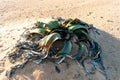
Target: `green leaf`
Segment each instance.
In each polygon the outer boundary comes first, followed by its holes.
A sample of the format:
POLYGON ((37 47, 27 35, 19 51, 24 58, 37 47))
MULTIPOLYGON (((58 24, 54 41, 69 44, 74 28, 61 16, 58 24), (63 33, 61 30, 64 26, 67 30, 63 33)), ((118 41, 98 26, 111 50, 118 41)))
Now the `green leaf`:
POLYGON ((37 23, 38 28, 43 28, 45 24, 46 23, 40 22, 37 23))
POLYGON ((75 32, 74 31, 79 29, 80 30, 86 30, 88 32, 87 28, 83 26, 79 25, 74 25, 70 27, 68 27, 68 31, 71 33, 75 32))
POLYGON ((61 39, 61 35, 58 33, 53 33, 51 34, 50 34, 41 39, 39 44, 40 44, 41 47, 49 47, 53 44, 52 43, 59 39, 61 39))
POLYGON ((59 23, 56 21, 49 21, 51 22, 47 22, 49 23, 45 25, 48 27, 49 27, 50 30, 57 29, 60 27, 59 23))
POLYGON ((66 41, 65 39, 64 44, 64 46, 62 50, 61 50, 56 54, 57 58, 59 56, 65 56, 69 54, 70 54, 72 48, 72 44, 71 41, 66 41))
POLYGON ((89 34, 84 31, 86 30, 78 29, 73 32, 81 41, 81 39, 84 40, 82 39, 90 40, 91 39, 89 34))
POLYGON ((80 24, 80 20, 78 19, 76 19, 72 20, 74 19, 69 19, 66 25, 64 26, 66 27, 70 27, 74 25, 79 25, 80 24))
POLYGON ((39 28, 39 31, 40 33, 45 35, 47 32, 45 29, 41 28, 39 28))
POLYGON ((81 59, 84 54, 84 50, 85 46, 83 43, 79 43, 79 49, 78 53, 72 56, 73 59, 81 59))

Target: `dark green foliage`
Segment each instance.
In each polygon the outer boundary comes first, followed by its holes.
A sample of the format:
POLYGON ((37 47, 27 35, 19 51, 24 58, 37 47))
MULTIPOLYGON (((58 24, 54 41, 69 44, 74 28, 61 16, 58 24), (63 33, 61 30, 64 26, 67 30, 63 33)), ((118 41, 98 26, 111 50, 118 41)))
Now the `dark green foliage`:
MULTIPOLYGON (((36 41, 31 41, 31 43, 30 43, 26 46, 27 45, 23 43, 22 46, 25 46, 24 47, 24 49, 28 49, 28 48, 33 51, 32 55, 28 53, 24 56, 26 57, 27 55, 28 60, 33 58, 30 57, 35 57, 37 61, 33 61, 36 62, 38 65, 43 59, 47 58, 56 59, 61 59, 57 62, 54 63, 59 64, 64 61, 65 58, 68 57, 72 59, 77 61, 83 65, 83 67, 85 67, 87 66, 83 63, 88 59, 92 60, 91 61, 91 63, 96 69, 99 68, 105 72, 102 60, 102 51, 100 45, 95 41, 94 41, 90 35, 90 30, 93 31, 97 32, 97 29, 93 27, 93 26, 82 21, 78 19, 68 19, 63 21, 57 20, 47 22, 49 23, 38 22, 36 25, 39 30, 39 33, 35 33, 34 34, 38 34, 39 37, 39 34, 41 39, 35 42, 36 41), (72 45, 74 44, 77 44, 79 48, 78 47, 78 52, 71 54, 71 51, 73 47, 72 45), (53 45, 54 44, 60 41, 62 42, 60 43, 58 43, 57 46, 53 45), (73 35, 77 36, 77 39, 73 37, 75 36, 73 35), (62 48, 60 47, 62 44, 62 48), (42 38, 41 36, 42 34, 42 38), (74 38, 74 42, 73 40, 74 38)), ((18 56, 18 54, 14 54, 16 53, 9 55, 10 59, 18 56)), ((56 66, 55 68, 58 73, 60 73, 60 69, 56 66)), ((85 69, 87 73, 89 73, 89 69, 88 71, 86 67, 85 69)), ((34 35, 31 32, 30 35, 34 35)), ((19 55, 19 56, 23 54, 24 53, 20 54, 19 55)))

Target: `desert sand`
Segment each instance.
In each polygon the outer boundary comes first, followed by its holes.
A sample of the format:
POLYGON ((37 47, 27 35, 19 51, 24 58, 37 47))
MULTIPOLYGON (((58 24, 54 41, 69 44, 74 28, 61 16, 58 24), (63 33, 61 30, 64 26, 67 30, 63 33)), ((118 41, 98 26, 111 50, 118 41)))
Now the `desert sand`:
MULTIPOLYGON (((10 52, 12 48, 16 44, 19 39, 21 34, 28 28, 32 27, 34 23, 38 21, 41 18, 59 17, 66 18, 78 18, 86 22, 94 25, 100 31, 100 35, 98 36, 97 34, 96 39, 98 41, 101 46, 104 53, 103 58, 104 63, 107 69, 109 76, 111 80, 120 80, 120 0, 69 0, 0 0, 0 80, 9 80, 4 75, 4 70, 9 68, 10 64, 9 61, 4 62, 4 59, 10 52)), ((99 73, 98 72, 94 75, 88 75, 87 77, 85 73, 84 75, 84 72, 74 61, 70 60, 69 65, 69 69, 65 63, 58 65, 60 67, 61 71, 60 73, 57 73, 54 68, 55 65, 51 62, 45 62, 38 65, 34 63, 30 62, 28 64, 27 63, 23 69, 18 69, 14 75, 9 79, 12 80, 104 80, 104 77, 99 73)))

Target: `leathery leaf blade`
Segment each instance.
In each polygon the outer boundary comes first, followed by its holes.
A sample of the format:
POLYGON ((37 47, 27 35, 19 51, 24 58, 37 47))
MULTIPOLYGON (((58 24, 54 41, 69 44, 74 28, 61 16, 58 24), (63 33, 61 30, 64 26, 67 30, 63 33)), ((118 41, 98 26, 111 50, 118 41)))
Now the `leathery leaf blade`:
POLYGON ((80 29, 88 29, 83 26, 79 25, 74 25, 70 27, 68 27, 68 31, 71 33, 73 33, 75 30, 80 29))
POLYGON ((64 41, 64 45, 63 49, 58 52, 56 56, 65 56, 69 54, 70 54, 72 48, 72 44, 71 41, 64 41))
POLYGON ((58 29, 60 25, 59 24, 57 21, 52 21, 48 22, 47 26, 48 26, 50 30, 57 29, 58 29))
POLYGON ((55 41, 59 39, 61 39, 61 37, 59 33, 53 33, 49 35, 44 37, 44 38, 40 40, 40 43, 39 43, 41 47, 46 47, 44 46, 48 47, 55 41))
POLYGON ((85 45, 81 43, 79 43, 79 49, 78 53, 72 56, 73 59, 81 59, 83 54, 84 54, 84 47, 85 45))
POLYGON ((39 28, 39 32, 42 34, 46 34, 47 32, 45 29, 41 28, 39 28))

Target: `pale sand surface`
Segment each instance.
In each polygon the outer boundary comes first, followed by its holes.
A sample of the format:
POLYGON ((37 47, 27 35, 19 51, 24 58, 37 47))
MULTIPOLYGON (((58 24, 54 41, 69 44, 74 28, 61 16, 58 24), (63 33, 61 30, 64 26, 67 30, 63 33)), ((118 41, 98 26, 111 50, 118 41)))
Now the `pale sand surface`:
MULTIPOLYGON (((21 34, 23 33, 26 28, 29 28, 33 26, 31 25, 41 18, 57 17, 68 18, 78 18, 89 23, 92 23, 95 27, 99 29, 101 34, 100 36, 97 36, 97 40, 100 44, 102 47, 104 54, 103 56, 105 65, 107 68, 111 80, 120 80, 120 0, 0 0, 0 60, 1 60, 9 53, 11 49, 19 39, 21 34)), ((48 62, 38 65, 34 63, 30 62, 22 69, 18 69, 15 75, 10 79, 13 80, 105 80, 102 78, 104 78, 101 74, 97 72, 95 75, 91 75, 87 77, 85 75, 82 69, 80 69, 76 63, 74 61, 70 60, 70 65, 68 69, 67 68, 65 63, 63 63, 59 66, 61 70, 61 73, 56 73, 54 68, 54 64, 50 62, 48 62)), ((6 80, 8 79, 3 76, 3 73, 1 73, 4 69, 8 69, 10 65, 7 61, 4 65, 4 61, 0 61, 0 80, 6 80)))

